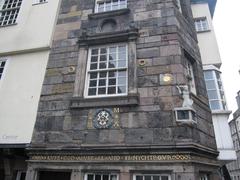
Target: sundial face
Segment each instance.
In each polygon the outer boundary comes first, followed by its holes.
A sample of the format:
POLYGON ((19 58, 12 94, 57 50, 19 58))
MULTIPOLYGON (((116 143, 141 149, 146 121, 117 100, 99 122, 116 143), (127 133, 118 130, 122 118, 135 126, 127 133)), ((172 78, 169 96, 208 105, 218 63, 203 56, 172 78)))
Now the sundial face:
POLYGON ((95 116, 93 120, 93 126, 96 128, 104 129, 105 128, 110 128, 113 124, 113 122, 112 111, 108 109, 102 109, 97 111, 96 110, 95 116))

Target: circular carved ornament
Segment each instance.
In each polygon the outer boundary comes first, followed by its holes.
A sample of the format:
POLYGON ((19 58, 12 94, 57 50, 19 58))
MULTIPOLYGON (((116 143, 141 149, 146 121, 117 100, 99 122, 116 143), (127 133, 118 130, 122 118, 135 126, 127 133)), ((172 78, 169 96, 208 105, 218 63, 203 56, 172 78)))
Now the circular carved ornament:
POLYGON ((110 128, 113 124, 113 122, 112 111, 107 109, 103 109, 96 111, 96 113, 93 120, 93 124, 95 128, 102 129, 110 128))

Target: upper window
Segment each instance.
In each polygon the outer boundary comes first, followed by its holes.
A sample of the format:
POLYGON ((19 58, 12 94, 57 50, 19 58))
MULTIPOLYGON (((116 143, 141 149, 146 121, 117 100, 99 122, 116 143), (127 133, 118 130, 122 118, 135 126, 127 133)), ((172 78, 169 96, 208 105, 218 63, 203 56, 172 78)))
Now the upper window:
POLYGON ((127 0, 96 0, 95 11, 96 13, 109 11, 116 10, 120 9, 127 8, 127 0))
POLYGON ((154 175, 149 174, 146 174, 142 175, 134 175, 133 180, 171 180, 170 175, 166 175, 165 173, 165 175, 161 175, 155 174, 157 175, 153 174, 154 175))
POLYGON ((200 180, 209 180, 208 175, 207 174, 204 174, 200 175, 200 180))
POLYGON ((38 4, 47 2, 47 0, 33 0, 33 4, 38 4))
POLYGON ((85 174, 84 179, 85 180, 118 180, 118 176, 117 174, 113 174, 105 173, 107 174, 97 173, 87 173, 89 174, 85 174))
POLYGON ((127 44, 119 44, 117 45, 112 45, 93 48, 89 48, 89 54, 87 71, 86 86, 85 93, 85 97, 97 97, 112 96, 127 95, 127 80, 128 78, 127 74, 128 60, 127 44))
POLYGON ((4 26, 14 24, 16 23, 16 21, 20 8, 22 1, 23 0, 4 0, 0 1, 0 26, 4 26))
POLYGON ((1 80, 3 73, 6 62, 7 61, 1 60, 0 61, 0 80, 1 80))
POLYGON ((209 98, 209 102, 211 110, 225 110, 227 109, 226 104, 224 92, 222 83, 220 75, 220 72, 215 70, 208 70, 204 71, 204 77, 206 85, 208 97, 209 98))
POLYGON ((205 17, 201 18, 198 18, 194 20, 195 24, 196 31, 199 32, 208 31, 209 30, 208 21, 207 23, 207 18, 205 17))

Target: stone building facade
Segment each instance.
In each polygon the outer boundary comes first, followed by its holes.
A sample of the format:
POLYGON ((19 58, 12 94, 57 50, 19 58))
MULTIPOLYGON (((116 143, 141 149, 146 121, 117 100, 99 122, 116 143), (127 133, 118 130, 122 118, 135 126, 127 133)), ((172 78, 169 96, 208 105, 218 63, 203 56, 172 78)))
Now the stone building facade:
POLYGON ((54 35, 53 44, 48 63, 38 109, 38 114, 32 139, 28 152, 30 158, 28 162, 27 180, 46 180, 50 179, 69 180, 131 180, 188 180, 199 179, 204 180, 211 179, 215 180, 219 179, 218 171, 219 165, 212 121, 203 76, 202 65, 198 47, 196 34, 189 0, 178 1, 174 0, 114 0, 110 1, 92 0, 62 0, 54 35))

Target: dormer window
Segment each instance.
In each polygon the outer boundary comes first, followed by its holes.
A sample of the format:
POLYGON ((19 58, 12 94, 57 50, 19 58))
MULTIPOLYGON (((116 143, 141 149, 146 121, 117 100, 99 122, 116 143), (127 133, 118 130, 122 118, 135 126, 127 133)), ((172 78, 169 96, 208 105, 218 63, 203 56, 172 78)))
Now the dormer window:
POLYGON ((127 8, 127 0, 96 0, 95 11, 97 13, 111 11, 121 9, 127 8))

